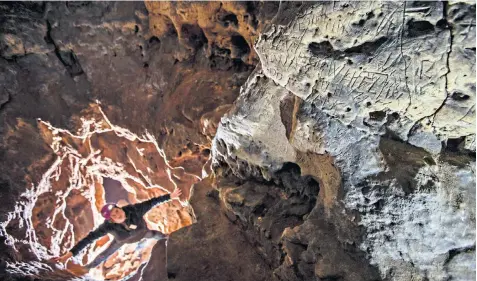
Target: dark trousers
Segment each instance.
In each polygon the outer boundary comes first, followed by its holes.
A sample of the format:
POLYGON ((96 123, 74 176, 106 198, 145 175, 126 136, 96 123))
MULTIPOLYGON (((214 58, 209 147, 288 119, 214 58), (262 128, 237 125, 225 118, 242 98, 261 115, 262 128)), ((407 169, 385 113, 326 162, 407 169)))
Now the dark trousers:
POLYGON ((144 235, 132 237, 128 239, 121 241, 114 239, 108 247, 108 248, 101 253, 91 262, 84 267, 91 269, 96 267, 107 259, 122 246, 126 244, 137 242, 144 238, 146 239, 153 238, 159 240, 165 239, 166 236, 160 231, 152 230, 148 230, 144 235))

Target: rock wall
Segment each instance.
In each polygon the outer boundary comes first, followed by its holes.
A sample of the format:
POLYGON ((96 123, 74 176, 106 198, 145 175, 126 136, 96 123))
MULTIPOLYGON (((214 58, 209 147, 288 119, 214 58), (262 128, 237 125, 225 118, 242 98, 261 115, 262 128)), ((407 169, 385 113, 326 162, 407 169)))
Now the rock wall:
POLYGON ((181 2, 145 2, 150 14, 151 33, 159 38, 167 34, 176 33, 179 41, 184 49, 183 56, 193 55, 197 49, 205 45, 208 55, 218 59, 230 58, 248 63, 257 63, 256 53, 253 48, 253 44, 260 31, 272 18, 278 12, 279 2, 220 2, 197 2, 193 3, 181 2))
MULTIPOLYGON (((0 3, 0 78, 3 86, 0 91, 1 177, 1 194, 0 219, 2 226, 0 249, 0 279, 10 278, 6 271, 8 262, 21 270, 13 272, 29 275, 21 278, 69 279, 72 275, 57 271, 47 275, 48 268, 38 256, 25 245, 18 251, 12 248, 12 240, 31 241, 37 227, 47 226, 48 212, 54 208, 56 194, 44 195, 35 210, 42 209, 35 225, 20 223, 24 220, 30 220, 28 210, 18 205, 26 191, 35 189, 52 166, 57 164, 57 156, 42 135, 37 118, 50 123, 52 127, 67 130, 75 134, 82 126, 81 118, 91 118, 85 110, 98 99, 104 112, 115 126, 128 128, 132 134, 141 135, 147 130, 158 143, 172 167, 182 167, 190 173, 202 176, 202 159, 210 156, 210 142, 221 114, 228 109, 238 93, 239 87, 248 75, 250 66, 224 55, 221 61, 213 62, 203 48, 194 49, 194 56, 184 60, 177 34, 168 34, 158 37, 150 32, 148 10, 143 2, 118 3, 110 2, 18 3, 0 3), (12 218, 14 213, 23 216, 12 218)), ((96 209, 87 208, 81 215, 81 230, 77 230, 75 240, 98 222, 93 219, 96 209)), ((76 199, 58 204, 63 207, 81 209, 90 203, 76 199)), ((52 228, 35 242, 58 252, 60 245, 45 243, 52 228)), ((78 193, 85 183, 76 182, 73 187, 57 186, 78 193)), ((262 22, 262 18, 251 11, 250 15, 262 22)), ((81 198, 81 194, 75 194, 69 197, 81 198)), ((65 235, 64 240, 73 239, 65 235)), ((114 145, 109 152, 114 153, 114 145)), ((142 196, 141 201, 149 196, 142 196)))
MULTIPOLYGON (((104 221, 99 211, 106 202, 116 203, 120 205, 138 203, 153 197, 160 196, 171 192, 176 188, 183 190, 182 204, 176 201, 152 209, 145 218, 149 228, 169 234, 196 221, 193 210, 187 203, 193 185, 206 175, 200 172, 196 174, 191 170, 185 172, 183 167, 174 168, 169 165, 163 151, 159 148, 154 138, 148 134, 142 138, 127 130, 113 126, 97 105, 82 113, 83 127, 76 135, 63 129, 53 127, 47 122, 39 121, 41 135, 55 154, 55 161, 43 176, 41 181, 25 191, 16 203, 15 211, 8 214, 8 220, 2 223, 2 233, 6 238, 6 243, 15 250, 21 252, 31 252, 36 259, 45 261, 66 252, 93 229, 104 221), (105 201, 109 192, 121 194, 105 188, 107 178, 117 180, 125 191, 122 197, 115 201, 105 201), (24 224, 28 235, 24 238, 12 229, 21 229, 24 224)), ((117 280, 133 273, 145 262, 147 263, 153 244, 151 240, 124 246, 101 267, 90 273, 89 278, 117 280)), ((111 237, 104 237, 91 245, 88 250, 77 256, 77 262, 88 263, 108 245, 111 237)), ((7 263, 7 271, 21 273, 25 266, 17 262, 7 263)), ((205 165, 207 158, 203 157, 200 162, 205 165)))
MULTIPOLYGON (((0 280, 71 280, 75 277, 43 260, 63 250, 98 223, 97 209, 106 199, 103 177, 119 179, 131 203, 170 191, 173 185, 182 186, 192 205, 169 206, 171 211, 159 210, 148 219, 153 228, 175 231, 169 243, 169 279, 187 280, 475 280, 475 3, 457 2, 340 2, 179 2, 84 2, 0 3, 0 11, 0 188, 0 280), (145 151, 162 164, 157 166, 140 155, 145 151), (189 185, 211 173, 210 163, 215 173, 190 189, 189 185), (175 221, 170 224, 161 220, 165 213, 175 221), (106 128, 93 121, 108 120, 106 128), (155 178, 170 171, 172 177, 155 178)), ((163 245, 153 246, 147 242, 123 249, 123 256, 112 256, 99 275, 114 279, 130 276, 132 281, 154 279, 154 268, 164 264, 163 245), (150 266, 137 264, 150 259, 150 266)), ((79 263, 84 263, 107 243, 106 238, 90 248, 79 263)))
MULTIPOLYGON (((267 3, 225 3, 218 6, 206 3, 185 3, 178 5, 186 12, 182 21, 170 15, 179 29, 161 33, 155 28, 161 13, 170 13, 176 3, 108 2, 44 2, 40 3, 7 2, 0 4, 0 80, 2 84, 0 91, 0 172, 0 219, 2 230, 0 237, 0 280, 26 279, 67 280, 72 278, 71 274, 49 267, 42 259, 69 245, 56 245, 61 241, 74 241, 97 223, 97 208, 81 195, 91 182, 99 183, 92 191, 101 193, 101 178, 96 178, 81 169, 82 175, 90 181, 74 181, 69 188, 67 176, 54 185, 63 195, 70 194, 68 201, 64 201, 56 195, 37 188, 54 167, 68 166, 66 162, 58 163, 58 159, 70 159, 58 155, 50 145, 55 142, 50 138, 44 138, 45 130, 38 118, 67 135, 67 141, 58 146, 86 150, 89 145, 83 145, 67 134, 77 135, 84 125, 82 118, 88 120, 95 115, 87 108, 98 101, 104 114, 116 128, 127 131, 139 138, 147 131, 151 139, 157 140, 158 151, 163 151, 168 166, 199 177, 203 177, 203 160, 210 157, 210 143, 215 133, 219 119, 230 107, 257 60, 252 47, 253 41, 267 22, 271 21, 280 9, 288 15, 295 15, 289 4, 267 3), (205 10, 211 15, 217 12, 217 17, 201 18, 199 26, 210 36, 208 44, 201 45, 202 36, 196 37, 196 23, 205 10), (52 233, 59 234, 48 227, 53 214, 65 236, 53 243, 48 242, 52 233), (28 191, 33 196, 43 194, 37 204, 24 205, 28 191), (48 250, 47 256, 28 249, 36 244, 48 250), (57 203, 72 217, 64 217, 54 212, 57 203), (37 228, 39 240, 30 245, 21 244, 35 238, 37 228), (77 226, 75 237, 70 236, 73 224, 77 226), (8 264, 13 264, 20 270, 7 270, 8 264), (73 213, 85 208, 76 219, 73 213), (35 220, 35 225, 21 222, 35 220), (34 210, 38 217, 30 218, 34 210)), ((104 149, 116 162, 110 166, 121 166, 121 161, 129 161, 118 145, 104 149), (113 157, 117 149, 121 157, 113 157)), ((180 216, 184 226, 194 221, 190 208, 180 216)), ((99 147, 105 147, 119 140, 111 133, 111 137, 99 143, 99 147)), ((134 163, 146 167, 152 163, 137 158, 134 163)), ((142 200, 154 194, 141 194, 140 198, 132 195, 131 200, 142 200)), ((74 161, 85 166, 90 166, 80 157, 74 161)), ((64 176, 79 172, 62 170, 64 176)), ((96 203, 100 205, 104 194, 98 197, 96 203)), ((133 152, 137 143, 128 144, 133 152)), ((236 261, 232 258, 225 263, 232 264, 236 261)), ((119 277, 128 272, 119 270, 119 277)), ((252 248, 247 248, 248 253, 253 256, 252 248)))
MULTIPOLYGON (((274 257, 266 256, 279 280, 419 280, 474 280, 475 274, 475 4, 424 2, 335 2, 316 4, 300 14, 288 25, 273 24, 261 34, 255 47, 262 65, 250 76, 233 108, 222 120, 213 143, 213 165, 218 175, 243 180, 257 179, 275 187, 263 188, 258 184, 234 184, 233 188, 240 190, 240 197, 229 193, 230 185, 218 182, 217 186, 242 225, 254 228, 256 236, 269 230, 266 226, 250 222, 250 206, 267 205, 264 216, 277 217, 267 204, 267 198, 273 196, 275 188, 287 193, 287 185, 276 180, 283 168, 295 163, 301 177, 306 176, 318 182, 320 187, 316 204, 301 221, 289 225, 277 235, 257 241, 260 248, 272 244, 276 249, 272 252, 285 257, 278 262, 274 257)), ((295 175, 294 186, 299 188, 300 182, 295 175)), ((292 210, 293 206, 285 206, 281 211, 292 210)))

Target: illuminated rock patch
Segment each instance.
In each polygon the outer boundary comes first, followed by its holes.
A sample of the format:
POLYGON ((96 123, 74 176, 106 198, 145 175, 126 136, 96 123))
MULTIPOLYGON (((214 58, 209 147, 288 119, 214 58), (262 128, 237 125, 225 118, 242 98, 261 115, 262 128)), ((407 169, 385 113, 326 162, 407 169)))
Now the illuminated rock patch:
MULTIPOLYGON (((162 150, 158 147, 155 138, 147 133, 141 137, 110 123, 97 104, 92 106, 82 120, 83 127, 75 133, 51 126, 48 122, 39 120, 39 128, 46 143, 50 146, 57 156, 53 164, 43 176, 42 180, 24 194, 24 201, 18 202, 15 212, 11 213, 10 220, 19 220, 19 224, 27 226, 25 238, 14 237, 5 232, 9 242, 12 246, 18 243, 29 243, 32 251, 38 259, 47 259, 64 253, 103 221, 99 211, 105 203, 104 181, 113 179, 122 185, 125 198, 118 203, 123 204, 127 202, 132 204, 172 192, 176 188, 183 190, 182 203, 172 201, 154 208, 145 216, 149 228, 169 234, 196 221, 191 205, 187 204, 193 184, 201 180, 201 176, 186 172, 183 167, 173 167, 169 165, 162 150)), ((145 240, 138 243, 124 246, 106 262, 103 267, 99 266, 91 276, 115 280, 135 272, 141 265, 149 259, 150 252, 155 243, 155 240, 145 240)), ((106 248, 110 238, 103 237, 77 257, 77 262, 86 263, 106 248)), ((205 164, 208 156, 199 156, 194 159, 200 163, 205 164)), ((18 270, 19 264, 9 264, 11 271, 18 270)), ((8 227, 9 221, 2 224, 4 229, 8 227)))

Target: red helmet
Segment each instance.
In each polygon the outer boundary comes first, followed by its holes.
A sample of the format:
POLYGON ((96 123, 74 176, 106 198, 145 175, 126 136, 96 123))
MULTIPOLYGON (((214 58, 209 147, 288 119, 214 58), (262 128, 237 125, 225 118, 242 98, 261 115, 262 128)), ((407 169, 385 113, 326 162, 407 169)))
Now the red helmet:
POLYGON ((117 205, 113 203, 109 203, 105 205, 104 205, 101 210, 101 213, 104 218, 108 220, 111 218, 111 212, 113 208, 117 207, 117 205))

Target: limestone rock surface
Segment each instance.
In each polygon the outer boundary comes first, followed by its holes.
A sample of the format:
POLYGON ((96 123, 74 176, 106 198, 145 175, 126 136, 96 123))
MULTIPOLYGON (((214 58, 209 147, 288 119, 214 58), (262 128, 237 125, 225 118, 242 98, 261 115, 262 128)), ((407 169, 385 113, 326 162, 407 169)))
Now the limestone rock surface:
MULTIPOLYGON (((255 47, 261 63, 245 84, 233 108, 222 120, 213 143, 213 166, 217 174, 230 178, 251 179, 277 185, 280 190, 287 191, 286 185, 276 180, 282 169, 294 163, 301 177, 307 176, 319 183, 318 201, 302 221, 283 230, 282 234, 259 242, 263 247, 269 243, 278 247, 285 258, 276 263, 272 256, 268 258, 280 280, 444 280, 451 278, 472 281, 475 277, 475 45, 475 4, 456 2, 334 2, 316 4, 299 14, 288 25, 272 24, 261 34, 255 47)), ((240 195, 229 196, 230 208, 242 219, 249 214, 247 203, 257 193, 256 186, 242 187, 240 195)), ((254 205, 266 204, 273 191, 269 188, 254 205)), ((226 184, 218 183, 218 189, 226 192, 231 188, 226 184)), ((255 235, 267 230, 257 226, 255 235)))
MULTIPOLYGON (((172 233, 168 246, 148 240, 126 246, 84 279, 147 281, 156 278, 175 280, 350 280, 475 280, 475 3, 462 1, 440 2, 355 2, 6 2, 0 3, 0 280, 80 280, 46 260, 65 250, 100 222, 98 211, 104 202, 135 203, 180 187, 191 204, 172 203, 156 208, 146 217, 150 227, 172 233)), ((90 246, 76 262, 83 265, 110 243, 107 237, 90 246)))

